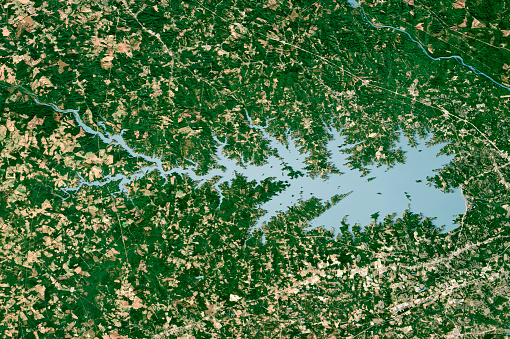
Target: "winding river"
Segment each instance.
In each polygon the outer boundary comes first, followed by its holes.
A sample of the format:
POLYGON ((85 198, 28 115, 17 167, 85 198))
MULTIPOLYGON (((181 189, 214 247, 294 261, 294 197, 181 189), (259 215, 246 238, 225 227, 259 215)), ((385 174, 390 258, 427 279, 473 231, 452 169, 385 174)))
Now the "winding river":
POLYGON ((355 8, 359 8, 361 12, 362 19, 371 26, 376 29, 383 29, 387 28, 404 34, 423 51, 424 54, 432 60, 436 61, 453 59, 463 66, 467 68, 477 75, 483 76, 496 85, 500 87, 510 91, 510 87, 496 81, 493 78, 477 69, 476 67, 468 65, 464 61, 462 57, 458 56, 452 56, 438 57, 436 58, 431 56, 421 43, 413 38, 408 32, 392 26, 387 26, 385 25, 381 26, 377 26, 372 23, 368 18, 362 7, 354 0, 347 0, 350 5, 355 8))

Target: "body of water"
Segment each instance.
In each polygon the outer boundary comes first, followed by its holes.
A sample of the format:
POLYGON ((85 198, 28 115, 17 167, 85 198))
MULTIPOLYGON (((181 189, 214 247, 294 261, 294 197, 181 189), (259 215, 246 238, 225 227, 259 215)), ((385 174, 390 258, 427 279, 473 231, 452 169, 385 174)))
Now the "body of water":
POLYGON ((357 7, 360 5, 354 0, 347 0, 349 4, 353 7, 357 7))
POLYGON ((103 143, 116 145, 126 151, 131 158, 140 158, 150 163, 131 174, 104 175, 102 179, 90 182, 78 174, 78 186, 61 188, 67 195, 84 187, 100 187, 116 181, 119 190, 113 194, 124 193, 136 205, 128 194, 128 185, 154 171, 158 172, 167 184, 169 175, 186 175, 200 184, 213 179, 218 179, 214 185, 220 197, 220 209, 223 197, 220 183, 232 181, 238 174, 259 183, 266 178, 288 182, 289 186, 282 192, 258 207, 268 211, 254 226, 252 230, 260 228, 279 212, 312 197, 327 200, 338 194, 351 193, 320 216, 312 221, 308 229, 320 226, 339 232, 340 220, 346 215, 349 224, 359 223, 363 227, 371 222, 370 215, 378 212, 381 218, 394 212, 401 215, 408 207, 414 212, 420 212, 429 217, 437 217, 436 226, 446 225, 445 232, 456 227, 452 221, 456 215, 464 212, 466 207, 460 191, 446 194, 437 189, 426 186, 426 176, 433 176, 433 169, 439 168, 451 160, 452 156, 436 156, 442 145, 426 147, 423 139, 417 148, 411 148, 403 138, 396 147, 401 147, 406 153, 406 165, 399 164, 388 170, 384 167, 369 167, 371 173, 363 178, 360 171, 348 169, 346 155, 340 151, 345 145, 340 131, 328 130, 333 137, 326 147, 332 153, 331 160, 343 174, 331 174, 328 179, 306 175, 305 160, 308 154, 302 153, 287 133, 287 146, 269 135, 265 128, 254 124, 246 111, 246 118, 251 128, 258 130, 264 138, 270 141, 270 146, 278 152, 278 157, 272 156, 267 159, 267 164, 260 166, 248 164, 241 165, 235 160, 228 159, 222 152, 226 143, 214 138, 219 145, 216 152, 217 164, 227 169, 212 169, 205 175, 196 175, 196 164, 189 167, 177 167, 164 171, 162 158, 138 153, 128 146, 122 136, 124 129, 117 135, 111 135, 101 122, 97 124, 105 131, 95 130, 85 124, 81 118, 78 109, 61 110, 55 105, 40 102, 36 96, 22 87, 30 95, 37 104, 47 106, 60 113, 73 115, 78 125, 87 133, 98 137, 103 143), (295 171, 301 171, 305 176, 293 177, 289 176, 288 165, 295 171))
MULTIPOLYGON (((401 215, 407 207, 414 212, 423 212, 426 217, 437 217, 436 226, 445 225, 447 231, 456 228, 452 221, 456 215, 465 212, 465 204, 460 192, 444 194, 440 190, 426 186, 426 177, 434 174, 432 170, 448 162, 453 158, 447 156, 435 157, 442 145, 426 148, 423 139, 418 148, 412 148, 402 139, 398 145, 406 152, 406 165, 398 165, 387 171, 385 167, 369 167, 371 174, 361 178, 361 172, 346 168, 346 155, 340 152, 345 143, 339 131, 329 131, 334 136, 327 146, 332 155, 331 160, 343 174, 332 174, 327 180, 307 175, 293 178, 285 167, 289 166, 295 171, 300 171, 306 174, 305 166, 306 152, 302 154, 288 134, 286 146, 268 134, 265 128, 253 124, 247 111, 246 116, 250 127, 259 131, 264 138, 270 141, 270 146, 278 152, 278 157, 272 156, 267 159, 267 164, 260 166, 248 164, 241 165, 235 160, 227 158, 222 152, 227 141, 222 142, 214 137, 219 146, 216 153, 217 164, 226 169, 213 168, 205 175, 195 174, 196 165, 184 168, 178 167, 165 171, 161 158, 137 153, 123 141, 122 133, 113 136, 105 130, 104 132, 93 130, 82 121, 77 110, 61 110, 54 106, 48 105, 62 113, 72 113, 77 123, 87 133, 97 136, 106 144, 115 144, 122 148, 133 158, 140 158, 152 164, 144 167, 130 175, 118 174, 114 176, 106 175, 100 180, 89 182, 79 175, 79 184, 75 187, 61 188, 66 193, 78 191, 82 186, 99 187, 118 181, 118 193, 123 193, 131 199, 128 194, 128 186, 134 181, 156 170, 165 180, 166 185, 168 175, 186 175, 200 184, 216 178, 215 187, 220 197, 220 208, 223 197, 220 185, 225 182, 229 182, 239 175, 258 182, 268 178, 289 183, 289 187, 268 202, 258 207, 268 211, 251 230, 260 228, 279 212, 312 197, 327 200, 338 194, 351 193, 344 199, 317 218, 312 221, 309 229, 319 226, 339 231, 340 221, 345 215, 350 224, 358 223, 363 227, 371 222, 370 215, 377 212, 383 217, 394 212, 401 215), (371 176, 376 178, 368 181, 371 176)), ((105 126, 98 122, 100 128, 105 126)))
POLYGON ((396 147, 402 149, 406 156, 405 164, 397 164, 393 168, 369 166, 370 174, 363 177, 361 171, 349 169, 346 165, 348 155, 341 152, 342 148, 353 145, 346 145, 340 131, 329 130, 333 138, 326 146, 332 155, 331 160, 342 174, 331 174, 327 180, 317 177, 313 178, 308 175, 295 178, 290 177, 284 167, 288 165, 295 171, 306 173, 304 161, 308 154, 300 152, 291 138, 287 137, 288 147, 268 134, 262 127, 253 125, 248 116, 251 127, 259 130, 265 138, 271 142, 270 146, 276 149, 280 158, 270 157, 265 167, 249 166, 242 171, 240 167, 235 170, 253 180, 260 180, 269 176, 281 181, 287 181, 290 185, 287 189, 260 207, 268 211, 253 228, 260 228, 279 212, 285 211, 290 207, 313 196, 324 201, 331 199, 334 195, 350 194, 317 218, 312 221, 308 230, 321 226, 339 232, 340 222, 345 215, 349 224, 357 223, 364 227, 370 223, 372 214, 379 213, 381 222, 385 215, 395 213, 399 216, 408 208, 415 213, 422 213, 428 217, 435 217, 436 226, 445 226, 444 233, 458 227, 453 222, 457 215, 466 212, 465 202, 459 189, 451 193, 444 193, 440 190, 427 185, 427 176, 431 177, 435 175, 434 169, 440 168, 452 160, 453 156, 437 155, 444 144, 438 144, 428 147, 424 144, 432 137, 417 141, 419 145, 415 148, 408 145, 407 139, 401 138, 396 147))

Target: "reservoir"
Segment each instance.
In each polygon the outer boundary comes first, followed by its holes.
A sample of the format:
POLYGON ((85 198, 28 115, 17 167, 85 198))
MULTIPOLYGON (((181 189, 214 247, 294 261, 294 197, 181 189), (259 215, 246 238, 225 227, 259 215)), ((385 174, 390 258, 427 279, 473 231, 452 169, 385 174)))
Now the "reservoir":
MULTIPOLYGON (((130 158, 140 158, 152 164, 128 175, 120 174, 113 175, 104 174, 101 179, 90 182, 77 172, 78 186, 61 188, 69 197, 70 192, 77 192, 82 186, 100 187, 116 181, 119 191, 111 194, 123 193, 136 207, 136 203, 128 194, 128 186, 133 182, 156 170, 168 185, 168 175, 186 175, 200 185, 214 178, 218 179, 213 186, 220 198, 220 209, 223 196, 219 184, 233 180, 238 174, 258 182, 268 178, 289 183, 288 187, 266 203, 259 205, 268 212, 259 219, 252 229, 260 228, 279 212, 312 197, 318 198, 325 202, 334 196, 348 193, 350 194, 312 221, 307 229, 321 226, 339 232, 340 220, 347 215, 346 221, 352 226, 356 223, 363 227, 372 221, 371 215, 378 212, 382 221, 385 215, 395 213, 399 216, 408 208, 415 213, 421 213, 427 217, 435 217, 435 226, 445 226, 443 233, 457 228, 453 221, 456 216, 465 212, 466 204, 459 189, 450 193, 444 193, 440 190, 427 185, 426 177, 435 175, 433 171, 452 161, 453 156, 437 155, 443 145, 439 144, 428 147, 424 143, 431 138, 419 141, 418 147, 410 147, 405 138, 401 137, 396 147, 405 151, 405 164, 397 164, 392 168, 371 166, 371 174, 363 177, 358 170, 352 170, 346 166, 347 156, 340 150, 353 145, 345 145, 341 132, 326 126, 332 138, 326 146, 331 153, 331 161, 342 174, 332 174, 326 179, 306 175, 305 164, 305 160, 308 154, 300 151, 287 132, 287 146, 269 135, 264 127, 253 124, 247 111, 246 118, 251 128, 259 131, 262 137, 270 141, 270 147, 276 150, 279 156, 268 157, 266 165, 238 164, 236 160, 229 159, 222 153, 227 140, 222 142, 214 137, 218 145, 216 152, 217 164, 226 169, 213 168, 206 175, 196 175, 195 170, 197 165, 186 167, 176 167, 164 171, 161 158, 135 152, 122 137, 123 131, 116 135, 109 134, 102 123, 98 123, 99 129, 95 130, 84 123, 76 109, 61 110, 54 104, 41 103, 34 94, 33 100, 38 104, 50 107, 57 112, 73 115, 76 122, 86 133, 96 136, 105 144, 112 144, 125 150, 130 158), (288 166, 305 174, 298 177, 289 177, 288 166)), ((273 120, 268 118, 266 124, 273 120)))
MULTIPOLYGON (((415 213, 422 213, 427 217, 436 217, 435 226, 445 225, 444 233, 456 227, 453 221, 457 215, 465 212, 465 202, 459 189, 452 193, 443 193, 438 189, 427 186, 426 177, 435 175, 433 171, 452 160, 453 156, 436 156, 443 144, 426 147, 425 142, 431 138, 420 140, 417 148, 410 147, 405 138, 401 138, 396 148, 401 148, 406 154, 405 164, 397 164, 392 168, 371 166, 369 175, 362 177, 360 171, 346 167, 347 157, 340 149, 353 145, 345 145, 340 131, 328 130, 333 137, 327 145, 327 149, 331 152, 331 161, 342 174, 332 174, 326 179, 307 175, 305 160, 308 154, 300 151, 288 133, 286 146, 267 133, 264 127, 254 125, 247 111, 246 117, 251 128, 259 131, 263 138, 270 142, 270 147, 277 151, 278 157, 270 156, 265 165, 241 164, 223 154, 223 149, 227 142, 214 138, 217 143, 216 160, 218 165, 223 166, 225 170, 218 168, 211 169, 204 175, 195 174, 196 165, 188 167, 177 167, 164 171, 162 158, 136 153, 124 140, 121 133, 113 136, 106 131, 94 130, 84 123, 76 110, 59 111, 63 113, 73 113, 76 121, 87 133, 98 136, 105 144, 113 143, 125 150, 133 158, 141 158, 153 165, 143 167, 129 175, 120 174, 103 176, 100 180, 89 182, 79 174, 79 186, 62 188, 66 193, 75 192, 83 186, 98 187, 114 182, 118 182, 119 193, 123 193, 137 206, 128 194, 128 186, 134 181, 142 178, 147 174, 157 170, 167 185, 167 176, 176 175, 185 175, 197 182, 199 186, 205 182, 216 178, 216 182, 213 186, 220 196, 220 208, 223 197, 220 185, 225 182, 231 182, 238 174, 246 177, 248 181, 254 180, 259 183, 268 178, 289 183, 288 187, 269 201, 259 206, 268 212, 250 229, 261 228, 281 211, 285 211, 292 206, 313 197, 319 198, 324 202, 336 195, 351 193, 309 224, 308 230, 319 226, 339 232, 340 220, 347 215, 346 221, 352 226, 356 223, 363 227, 370 223, 372 214, 379 213, 381 221, 387 214, 397 213, 399 217, 408 208, 415 213), (305 174, 298 177, 289 176, 288 166, 305 174)), ((99 126, 105 128, 100 122, 99 126)))
MULTIPOLYGON (((419 140, 416 148, 409 146, 405 137, 401 136, 400 140, 396 147, 402 149, 406 154, 405 164, 397 164, 388 170, 387 166, 376 167, 375 165, 368 167, 371 171, 369 175, 361 178, 359 171, 346 169, 345 163, 347 159, 344 154, 339 152, 333 153, 332 159, 337 167, 346 174, 332 176, 328 183, 330 188, 339 190, 343 193, 353 192, 312 222, 311 227, 324 226, 328 230, 330 226, 336 229, 339 225, 339 217, 348 216, 346 221, 350 224, 357 223, 363 226, 367 225, 372 221, 371 214, 379 213, 378 221, 382 221, 385 216, 395 212, 399 218, 407 208, 414 213, 421 213, 425 216, 438 218, 432 222, 438 227, 445 225, 443 232, 448 232, 457 227, 453 222, 457 215, 465 212, 466 206, 459 188, 452 193, 444 193, 439 189, 428 185, 427 176, 432 177, 436 174, 433 170, 440 168, 451 161, 454 156, 436 155, 445 144, 438 144, 428 147, 424 144, 432 138, 430 134, 426 139, 419 140), (368 178, 376 178, 368 182, 368 178)), ((343 142, 343 138, 337 136, 334 147, 343 142)))
POLYGON ((344 147, 353 146, 344 144, 344 139, 339 131, 330 131, 334 138, 326 145, 332 155, 330 160, 342 174, 331 174, 328 179, 306 176, 290 178, 283 169, 284 165, 289 165, 295 171, 306 173, 304 161, 308 154, 301 154, 293 141, 288 138, 288 148, 261 130, 265 138, 271 141, 271 146, 277 150, 281 159, 269 158, 269 163, 263 167, 249 166, 241 173, 253 180, 260 180, 268 176, 273 177, 277 180, 287 181, 290 185, 287 189, 260 207, 269 212, 257 222, 254 228, 261 227, 280 211, 284 211, 301 200, 307 200, 313 196, 325 201, 336 195, 351 193, 311 222, 308 230, 321 226, 328 230, 332 229, 338 234, 342 218, 347 215, 346 222, 352 226, 357 223, 364 227, 372 221, 371 214, 379 213, 379 222, 386 216, 396 212, 399 218, 407 208, 414 213, 421 213, 425 216, 437 218, 432 222, 438 227, 445 225, 443 232, 451 231, 458 226, 452 221, 467 209, 459 188, 452 193, 444 193, 439 189, 427 186, 427 176, 431 177, 435 175, 434 169, 440 168, 451 161, 454 156, 437 155, 444 144, 438 144, 428 147, 424 144, 431 139, 431 134, 425 139, 417 139, 418 147, 408 146, 408 140, 402 136, 395 148, 401 148, 405 153, 405 164, 397 164, 389 170, 386 165, 379 167, 369 165, 370 174, 363 177, 361 171, 349 169, 346 165, 348 155, 341 152, 344 147))

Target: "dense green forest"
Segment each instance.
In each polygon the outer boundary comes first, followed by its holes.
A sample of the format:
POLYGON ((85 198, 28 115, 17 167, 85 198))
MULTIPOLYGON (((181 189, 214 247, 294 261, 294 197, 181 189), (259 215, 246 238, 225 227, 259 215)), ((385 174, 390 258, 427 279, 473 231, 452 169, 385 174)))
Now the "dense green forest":
MULTIPOLYGON (((433 61, 404 34, 388 29, 375 29, 363 20, 360 8, 343 1, 261 1, 7 0, 0 8, 0 308, 0 338, 376 338, 499 337, 510 332, 509 273, 510 160, 509 91, 453 60, 433 61), (250 229, 264 213, 257 207, 285 189, 285 183, 269 179, 259 183, 240 176, 224 186, 222 204, 212 182, 199 185, 186 176, 175 175, 170 185, 154 172, 131 184, 128 195, 112 193, 118 189, 114 183, 99 187, 85 187, 67 196, 60 188, 78 184, 78 174, 93 181, 105 173, 132 173, 145 164, 114 145, 108 145, 82 131, 72 116, 36 103, 35 96, 43 103, 53 103, 60 109, 79 109, 84 123, 98 130, 102 121, 109 133, 120 133, 134 151, 161 156, 169 168, 196 162, 202 175, 215 166, 216 136, 227 143, 223 152, 243 163, 262 164, 274 151, 246 118, 246 113, 274 136, 285 141, 287 130, 309 156, 305 175, 325 177, 335 169, 325 146, 332 136, 323 122, 329 122, 347 138, 350 168, 366 172, 370 164, 392 165, 406 160, 395 146, 399 130, 412 141, 433 132, 433 143, 449 142, 443 151, 456 157, 428 181, 441 190, 461 188, 469 201, 467 211, 456 220, 458 228, 446 234, 426 216, 407 211, 402 215, 376 216, 370 225, 350 225, 339 217, 340 235, 319 228, 305 233, 308 222, 326 210, 330 204, 313 197, 273 218, 263 229, 250 234, 250 229)), ((406 31, 435 57, 458 55, 497 82, 509 86, 510 7, 505 0, 377 0, 359 2, 374 26, 389 25, 406 31)))

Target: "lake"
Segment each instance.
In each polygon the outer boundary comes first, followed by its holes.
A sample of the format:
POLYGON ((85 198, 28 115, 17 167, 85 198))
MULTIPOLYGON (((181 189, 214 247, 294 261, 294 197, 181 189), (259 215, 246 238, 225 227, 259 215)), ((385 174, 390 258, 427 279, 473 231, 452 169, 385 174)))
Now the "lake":
POLYGON ((387 215, 396 212, 399 217, 408 208, 415 213, 420 213, 428 217, 436 217, 434 224, 438 226, 445 225, 443 233, 458 227, 453 222, 457 215, 465 213, 466 205, 459 188, 452 193, 444 193, 440 190, 427 185, 426 177, 435 175, 434 169, 440 168, 451 161, 454 156, 436 155, 445 144, 438 144, 428 147, 424 144, 432 138, 431 134, 425 139, 418 139, 418 147, 409 146, 405 137, 401 138, 395 149, 401 148, 406 154, 405 164, 397 164, 389 170, 384 166, 378 168, 374 165, 367 168, 371 171, 369 175, 362 177, 362 173, 346 166, 348 155, 340 151, 349 145, 344 145, 344 139, 339 131, 331 131, 333 138, 326 146, 332 155, 330 160, 342 174, 331 174, 328 179, 314 178, 307 175, 292 179, 282 167, 289 165, 296 171, 306 172, 304 163, 307 153, 301 154, 293 141, 288 137, 289 148, 282 144, 267 134, 263 129, 259 127, 265 138, 271 141, 271 147, 275 148, 282 159, 272 157, 268 159, 268 164, 262 167, 249 166, 243 171, 239 168, 234 169, 252 180, 261 180, 267 177, 273 177, 277 180, 287 181, 290 185, 287 189, 260 207, 268 211, 266 215, 259 219, 254 228, 260 228, 280 211, 284 211, 301 200, 306 200, 313 197, 328 201, 333 195, 351 193, 320 216, 312 221, 308 230, 321 226, 328 230, 332 228, 338 234, 342 217, 347 216, 346 220, 351 226, 356 223, 366 227, 372 220, 371 215, 378 212, 380 221, 387 215))
POLYGON ((343 174, 331 174, 328 179, 307 176, 291 177, 285 167, 290 166, 295 171, 300 171, 306 174, 305 163, 306 153, 301 153, 289 134, 287 138, 287 146, 268 134, 265 128, 253 124, 247 111, 246 117, 250 127, 259 131, 262 135, 278 153, 278 157, 272 156, 267 159, 267 164, 260 166, 248 164, 241 165, 235 160, 228 159, 222 152, 227 140, 222 142, 214 137, 219 146, 216 152, 218 165, 224 166, 226 170, 212 169, 205 175, 200 176, 195 173, 196 165, 189 167, 178 167, 164 171, 162 158, 137 153, 126 143, 122 136, 123 130, 117 135, 112 135, 105 130, 104 124, 97 123, 104 131, 93 129, 85 124, 81 118, 78 109, 61 110, 54 104, 41 103, 34 94, 33 98, 36 103, 50 107, 58 112, 66 114, 71 113, 80 127, 87 133, 97 136, 105 144, 113 144, 125 150, 130 158, 141 158, 153 165, 143 167, 129 175, 120 174, 103 176, 100 180, 89 182, 78 173, 78 186, 61 188, 67 194, 78 191, 82 186, 99 187, 118 181, 119 191, 112 194, 123 193, 136 205, 128 194, 128 186, 134 181, 142 178, 147 174, 157 170, 168 184, 167 176, 177 174, 187 176, 201 184, 216 177, 220 179, 212 186, 217 190, 221 201, 223 197, 220 183, 229 182, 239 174, 258 182, 270 177, 276 180, 289 182, 289 186, 270 201, 259 206, 267 212, 252 229, 260 228, 280 211, 284 211, 296 204, 313 196, 323 200, 330 200, 333 195, 351 193, 317 218, 311 221, 309 229, 320 226, 339 232, 340 219, 347 215, 347 222, 352 225, 356 223, 366 227, 371 221, 371 215, 378 212, 381 218, 394 212, 400 215, 408 208, 415 213, 421 212, 428 217, 436 217, 435 226, 445 225, 443 233, 458 227, 452 222, 458 214, 464 213, 466 206, 460 190, 447 194, 426 185, 426 177, 435 175, 433 170, 451 161, 453 156, 436 156, 443 145, 425 146, 425 142, 431 137, 420 141, 418 147, 412 148, 402 137, 396 147, 402 148, 406 155, 405 164, 398 164, 388 171, 385 167, 369 167, 371 173, 363 178, 359 171, 349 169, 345 164, 347 160, 346 155, 339 150, 346 146, 340 132, 328 127, 333 139, 326 145, 331 154, 331 160, 343 174), (376 178, 368 181, 372 177, 376 178))

